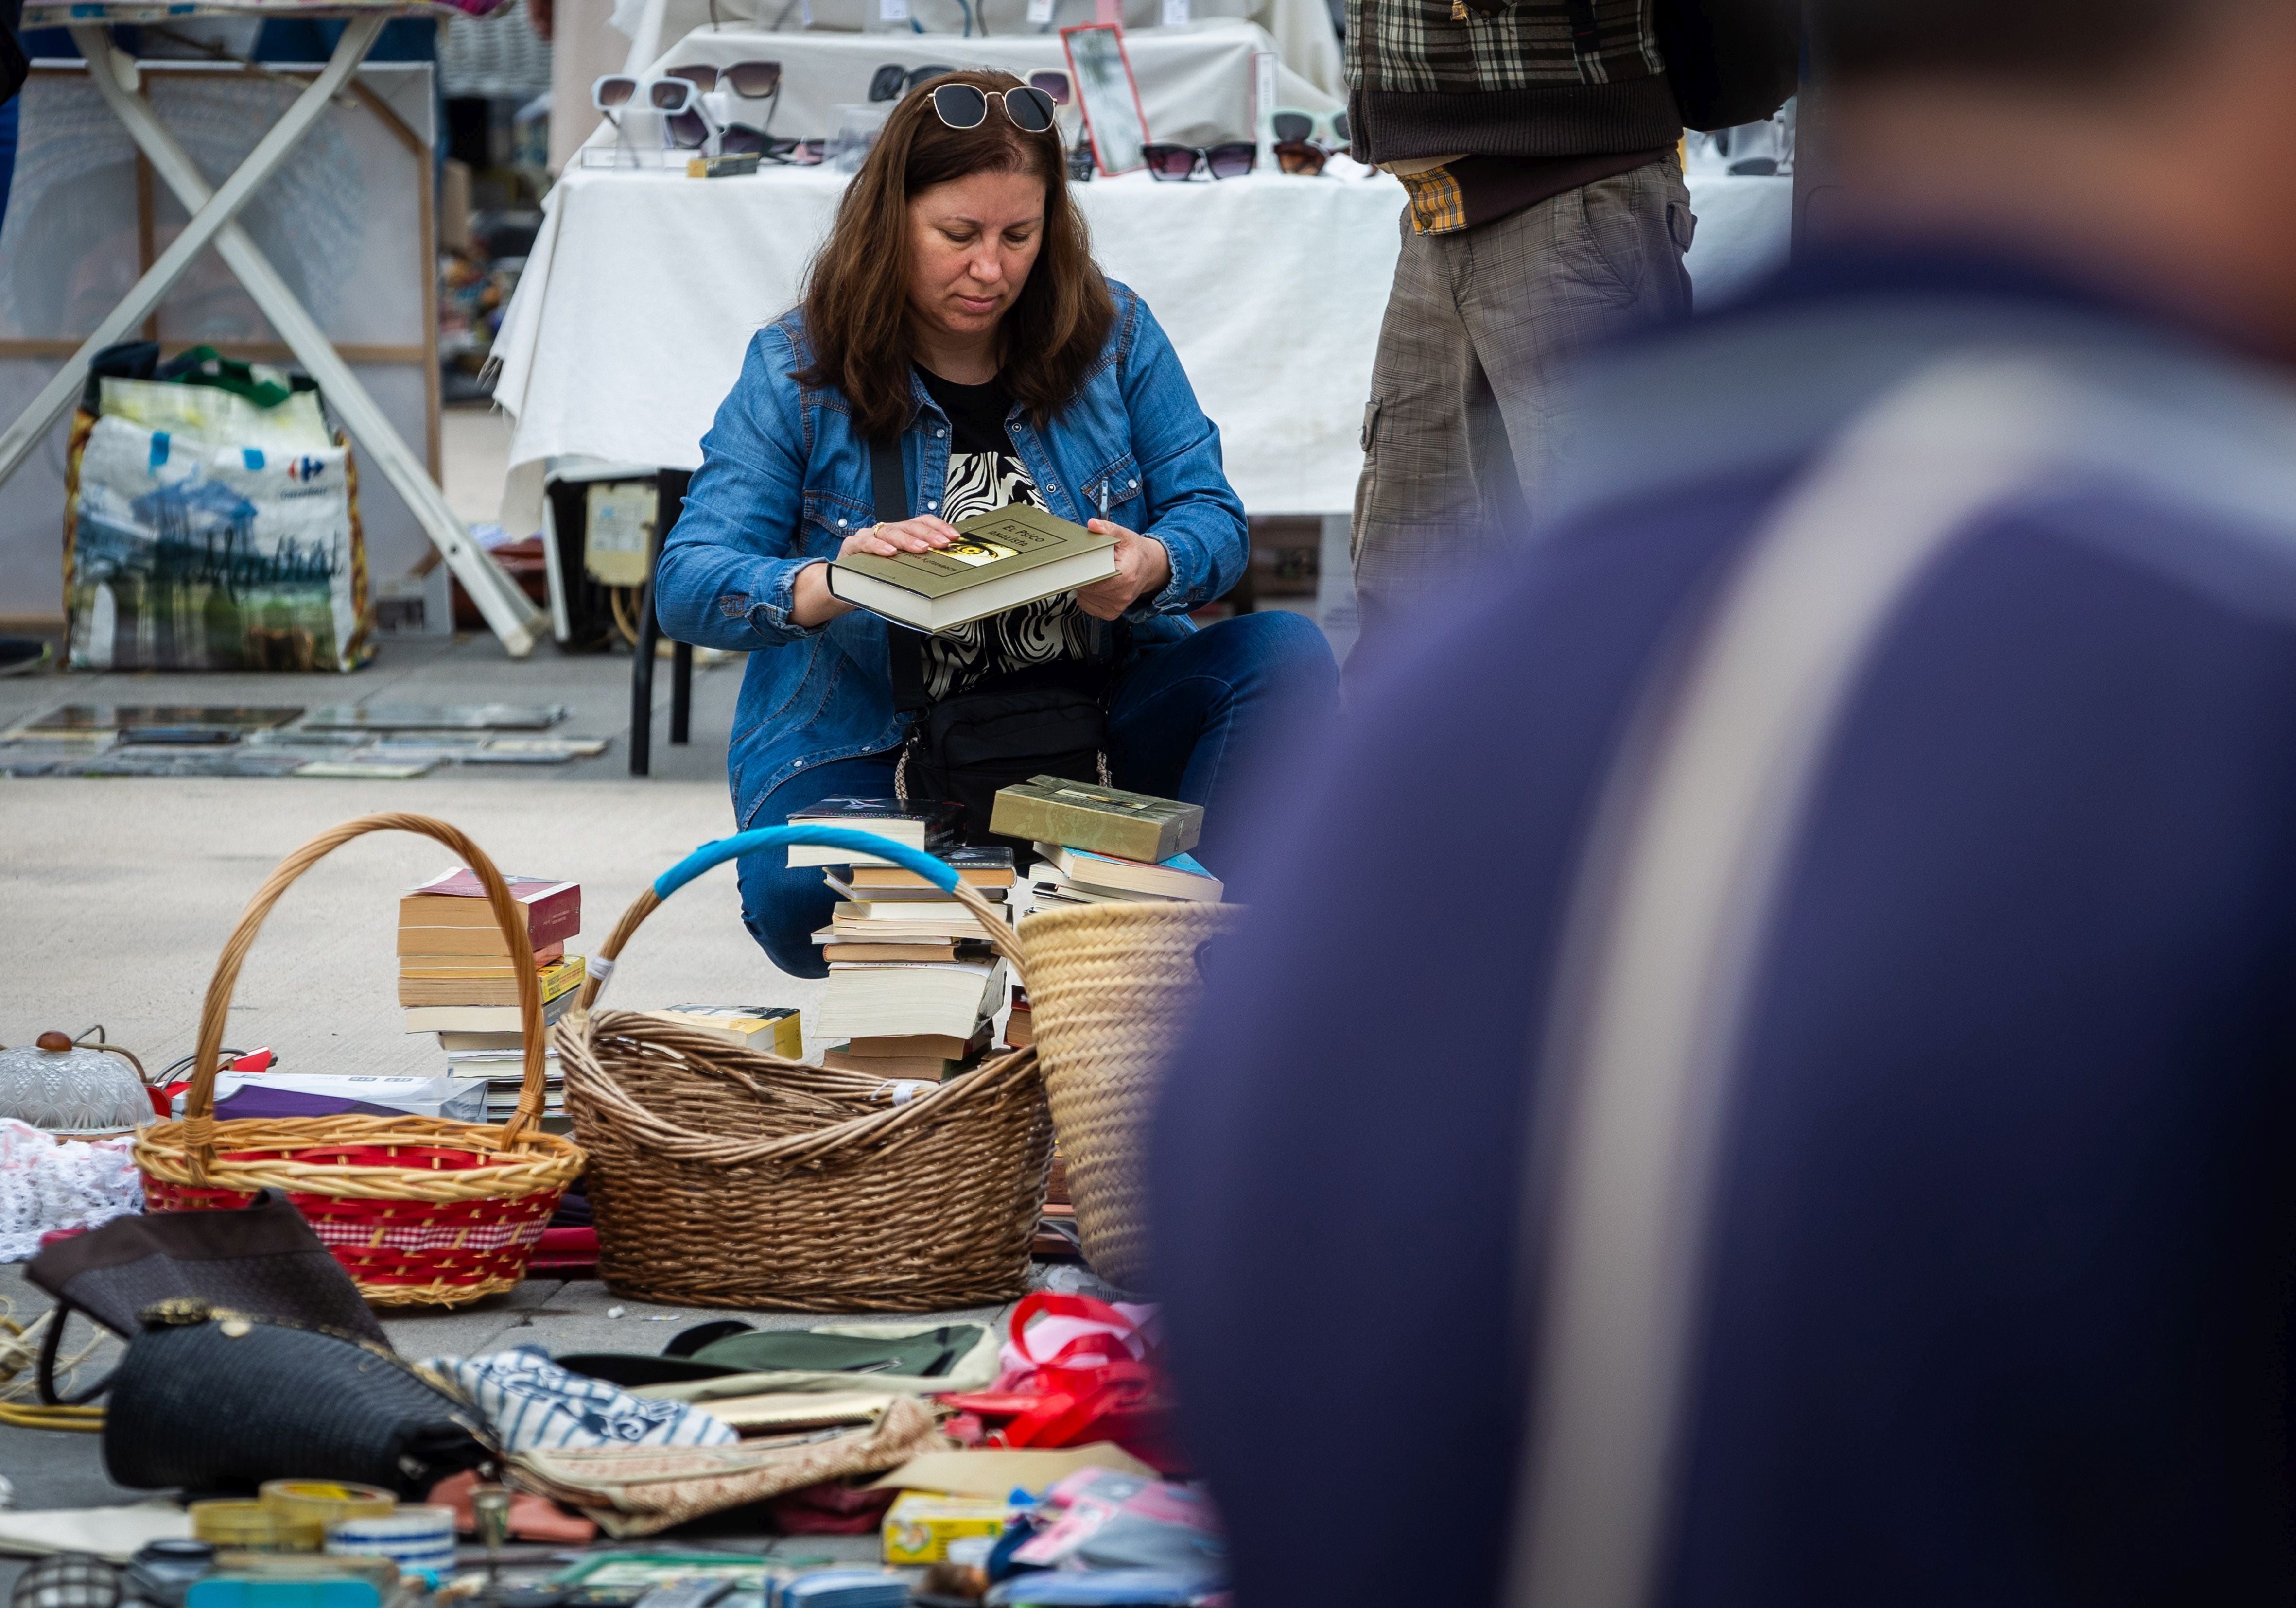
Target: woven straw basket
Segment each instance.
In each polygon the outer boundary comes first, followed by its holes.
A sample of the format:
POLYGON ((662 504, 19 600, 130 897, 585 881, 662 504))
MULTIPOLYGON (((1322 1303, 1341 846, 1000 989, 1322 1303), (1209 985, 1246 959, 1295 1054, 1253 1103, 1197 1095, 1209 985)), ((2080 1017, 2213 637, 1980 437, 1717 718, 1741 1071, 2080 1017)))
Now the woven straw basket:
POLYGON ((583 1172, 586 1157, 570 1141, 538 1131, 545 1094, 540 991, 523 915, 493 862, 463 832, 441 821, 410 814, 385 814, 352 820, 321 834, 283 860, 252 897, 223 950, 205 998, 184 1117, 144 1128, 133 1149, 152 1210, 243 1206, 261 1187, 283 1188, 373 1305, 459 1305, 515 1287, 566 1186, 583 1172), (268 913, 297 877, 335 848, 368 833, 390 830, 426 834, 455 850, 478 874, 512 948, 525 1030, 524 1079, 516 1114, 502 1127, 419 1117, 361 1115, 215 1120, 214 1087, 230 1003, 240 969, 268 913))
POLYGON ((1000 913, 935 858, 874 836, 840 829, 782 827, 749 832, 704 847, 639 894, 603 947, 578 1009, 556 1028, 569 1113, 592 1161, 587 1189, 600 1240, 600 1275, 618 1293, 680 1304, 818 1310, 926 1311, 1003 1301, 1023 1293, 1049 1169, 1052 1133, 1033 1049, 1008 1054, 897 1106, 879 1077, 810 1067, 634 1013, 593 1010, 600 989, 627 940, 660 902, 702 872, 741 855, 803 843, 862 851, 919 872, 968 906, 989 927, 996 950, 1020 969, 1023 957, 1000 913))
POLYGON ((1232 929, 1242 907, 1210 903, 1115 903, 1035 914, 1021 923, 1020 936, 1029 960, 1029 995, 1050 1107, 1085 1255, 1099 1276, 1125 1289, 1145 1290, 1151 1283, 1144 1161, 1155 1093, 1162 1067, 1185 1029, 1201 981, 1195 959, 1201 944, 1232 929))

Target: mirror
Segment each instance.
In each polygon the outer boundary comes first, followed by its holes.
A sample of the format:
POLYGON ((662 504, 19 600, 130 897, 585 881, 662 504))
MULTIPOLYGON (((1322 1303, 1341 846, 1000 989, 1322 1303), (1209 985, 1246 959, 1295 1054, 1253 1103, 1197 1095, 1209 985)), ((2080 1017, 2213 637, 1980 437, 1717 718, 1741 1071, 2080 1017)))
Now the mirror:
POLYGON ((1136 84, 1123 45, 1121 27, 1114 24, 1098 24, 1062 29, 1076 99, 1082 110, 1086 132, 1101 171, 1110 176, 1138 169, 1145 166, 1144 149, 1148 135, 1136 84))

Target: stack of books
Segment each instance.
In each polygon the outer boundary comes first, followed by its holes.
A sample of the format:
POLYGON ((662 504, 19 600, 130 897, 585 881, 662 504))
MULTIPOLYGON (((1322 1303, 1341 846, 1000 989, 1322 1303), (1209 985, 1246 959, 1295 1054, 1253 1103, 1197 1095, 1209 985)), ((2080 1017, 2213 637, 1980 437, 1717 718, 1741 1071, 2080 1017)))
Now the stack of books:
MULTIPOLYGON (((913 872, 854 851, 797 846, 789 850, 791 866, 821 866, 829 887, 840 896, 830 925, 814 933, 829 966, 829 981, 812 1030, 824 1043, 824 1065, 902 1079, 940 1080, 972 1069, 991 1046, 1007 980, 1007 969, 989 948, 979 916, 913 872)), ((834 825, 866 832, 931 852, 953 866, 966 884, 995 904, 1006 905, 1017 877, 1010 849, 963 847, 955 841, 960 808, 945 804, 905 806, 892 800, 831 799, 790 817, 791 823, 834 825)))
MULTIPOLYGON (((518 1002, 518 980, 510 948, 476 873, 460 867, 415 889, 402 898, 398 941, 400 967, 398 989, 406 1032, 435 1032, 453 1077, 486 1082, 488 1120, 501 1120, 516 1109, 525 1052, 518 1002)), ((580 931, 579 884, 544 878, 507 877, 513 898, 523 914, 543 994, 543 1019, 545 1028, 573 1008, 585 974, 583 959, 566 953, 566 942, 580 931)), ((562 1100, 554 1052, 546 1051, 547 1114, 561 1115, 562 1100)))
POLYGON ((1113 902, 1162 901, 1219 902, 1224 884, 1187 853, 1200 839, 1203 814, 1201 806, 1047 776, 996 792, 991 831, 1031 841, 1036 857, 1027 888, 1034 908, 1040 910, 1113 902))

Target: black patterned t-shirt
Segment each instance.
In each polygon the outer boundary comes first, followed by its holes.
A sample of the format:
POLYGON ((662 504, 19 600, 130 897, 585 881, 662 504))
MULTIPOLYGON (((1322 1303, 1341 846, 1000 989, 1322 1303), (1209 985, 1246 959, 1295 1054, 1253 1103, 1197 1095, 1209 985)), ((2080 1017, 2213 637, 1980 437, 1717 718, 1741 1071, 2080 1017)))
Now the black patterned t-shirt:
MULTIPOLYGON (((1006 673, 1062 660, 1090 658, 1093 620, 1078 608, 1072 594, 1063 594, 996 614, 924 639, 922 666, 926 693, 935 701, 968 691, 1006 673)), ((1045 502, 1012 444, 1005 424, 1012 404, 1003 384, 958 385, 918 366, 919 379, 951 421, 951 437, 945 491, 938 514, 951 523, 1018 504, 1046 509, 1045 502)))

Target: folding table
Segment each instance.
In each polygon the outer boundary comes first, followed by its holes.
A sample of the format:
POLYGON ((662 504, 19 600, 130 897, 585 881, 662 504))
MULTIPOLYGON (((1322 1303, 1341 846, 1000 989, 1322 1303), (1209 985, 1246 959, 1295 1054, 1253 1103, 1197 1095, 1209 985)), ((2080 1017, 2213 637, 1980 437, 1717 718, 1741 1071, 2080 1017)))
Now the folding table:
POLYGON ((190 217, 184 228, 0 439, 0 481, 13 474, 80 394, 89 362, 102 349, 131 337, 204 250, 212 245, 337 413, 365 457, 398 492, 512 655, 524 657, 546 630, 546 618, 470 536, 415 455, 235 217, 350 79, 387 22, 398 17, 455 15, 451 7, 398 0, 28 0, 23 26, 69 28, 107 105, 190 217), (213 17, 275 16, 347 21, 343 34, 324 69, 221 185, 211 186, 141 93, 137 63, 113 46, 107 26, 213 17))

